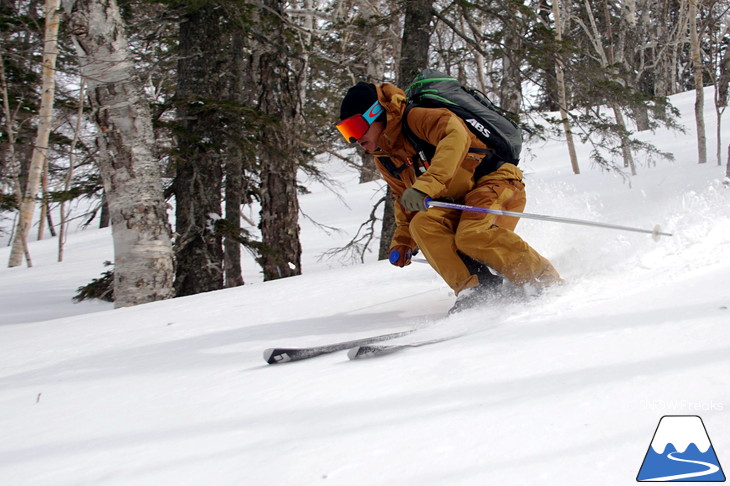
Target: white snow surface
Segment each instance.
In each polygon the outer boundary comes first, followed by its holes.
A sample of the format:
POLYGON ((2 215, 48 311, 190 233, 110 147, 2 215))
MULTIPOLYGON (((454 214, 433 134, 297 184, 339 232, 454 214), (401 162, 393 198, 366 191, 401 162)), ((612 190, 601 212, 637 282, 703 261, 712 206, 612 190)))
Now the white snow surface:
MULTIPOLYGON (((337 189, 301 177, 312 193, 302 196, 303 276, 264 283, 250 257, 245 257, 246 286, 123 309, 99 302, 71 303, 76 288, 99 276, 113 252, 110 230, 80 229, 69 235, 64 263, 56 263, 54 238, 31 243, 33 268, 0 268, 0 484, 9 486, 256 485, 632 485, 662 415, 701 415, 721 464, 730 464, 730 190, 722 184, 725 169, 714 162, 715 132, 712 92, 706 93, 709 163, 698 165, 691 92, 674 97, 687 133, 660 130, 641 136, 677 156, 674 162, 637 157, 639 175, 626 182, 591 165, 587 146, 579 146, 582 174, 573 176, 563 140, 531 144, 522 165, 528 187, 528 212, 651 229, 656 223, 675 236, 653 241, 650 235, 522 219, 517 231, 554 264, 569 283, 527 303, 497 303, 444 318, 455 297, 428 265, 416 263, 400 270, 368 253, 365 263, 319 258, 324 251, 348 242, 381 194, 382 182, 357 184, 357 175, 334 159, 323 162, 337 189), (400 340, 462 335, 455 339, 370 360, 349 361, 343 352, 294 363, 267 365, 261 355, 268 347, 314 345, 426 326, 428 330, 400 340), (311 220, 340 230, 323 229, 311 220)), ((726 156, 730 133, 726 118, 723 133, 726 156)), ((0 262, 7 262, 10 248, 1 248, 0 262)))

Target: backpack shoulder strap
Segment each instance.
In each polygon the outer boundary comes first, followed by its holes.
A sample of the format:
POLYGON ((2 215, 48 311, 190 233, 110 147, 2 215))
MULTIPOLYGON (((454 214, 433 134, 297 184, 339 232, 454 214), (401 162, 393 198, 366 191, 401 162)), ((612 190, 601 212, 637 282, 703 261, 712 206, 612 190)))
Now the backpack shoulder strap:
POLYGON ((409 166, 405 164, 399 167, 396 167, 391 158, 386 156, 376 156, 377 160, 388 172, 392 176, 401 180, 400 173, 409 166))
POLYGON ((413 147, 421 161, 430 162, 434 155, 436 147, 424 140, 416 136, 408 124, 408 115, 412 109, 418 106, 415 102, 409 102, 402 116, 402 131, 409 144, 413 147))

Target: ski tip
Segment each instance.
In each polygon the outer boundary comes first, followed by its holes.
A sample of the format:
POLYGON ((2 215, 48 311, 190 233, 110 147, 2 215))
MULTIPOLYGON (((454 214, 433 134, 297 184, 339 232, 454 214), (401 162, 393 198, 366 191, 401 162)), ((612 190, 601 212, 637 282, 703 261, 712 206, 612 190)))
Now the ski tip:
POLYGON ((274 352, 274 348, 268 348, 270 349, 265 349, 263 353, 263 357, 266 362, 270 364, 272 363, 271 359, 274 352))
POLYGON ((360 351, 361 346, 357 346, 350 349, 347 354, 349 360, 354 360, 358 358, 358 354, 360 351))
POLYGON ((359 360, 387 354, 401 348, 397 346, 388 346, 366 345, 361 345, 350 349, 347 354, 350 360, 359 360))
POLYGON ((292 360, 287 353, 282 351, 275 348, 267 348, 263 353, 264 360, 269 364, 273 364, 287 362, 292 360))

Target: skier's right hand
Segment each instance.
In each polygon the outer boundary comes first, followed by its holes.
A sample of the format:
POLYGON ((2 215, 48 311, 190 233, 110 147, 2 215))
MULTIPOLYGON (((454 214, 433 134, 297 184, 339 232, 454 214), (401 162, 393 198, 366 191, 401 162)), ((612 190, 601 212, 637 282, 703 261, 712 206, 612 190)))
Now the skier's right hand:
POLYGON ((412 249, 407 246, 403 245, 398 245, 391 248, 389 259, 390 263, 396 266, 401 267, 407 266, 411 263, 412 249))
POLYGON ((428 195, 412 187, 410 187, 404 191, 399 201, 404 208, 409 211, 427 211, 428 207, 426 201, 429 197, 428 195))

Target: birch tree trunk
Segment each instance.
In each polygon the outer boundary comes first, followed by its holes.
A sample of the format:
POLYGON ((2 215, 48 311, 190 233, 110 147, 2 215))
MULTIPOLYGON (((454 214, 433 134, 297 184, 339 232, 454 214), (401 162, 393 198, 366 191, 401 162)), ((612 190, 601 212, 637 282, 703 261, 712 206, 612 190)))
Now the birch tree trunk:
MULTIPOLYGON (((364 78, 372 82, 385 79, 385 76, 388 47, 392 44, 392 26, 387 25, 378 25, 374 35, 367 35, 364 40, 367 44, 365 64, 365 74, 364 78)), ((361 160, 359 182, 362 183, 373 181, 381 178, 380 174, 375 164, 375 160, 373 156, 362 151, 358 153, 361 160)), ((344 45, 345 50, 350 47, 344 45)), ((396 19, 390 19, 395 23, 396 19)))
POLYGON ((173 297, 173 255, 159 168, 152 150, 154 141, 149 108, 129 55, 124 26, 115 0, 64 0, 63 5, 69 17, 69 26, 78 54, 81 73, 86 82, 94 118, 100 130, 97 138, 98 160, 110 211, 114 246, 114 294, 116 307, 130 306, 173 297))
MULTIPOLYGON (((7 162, 12 169, 13 177, 13 191, 17 201, 22 201, 22 191, 20 182, 20 178, 16 171, 17 163, 15 153, 15 148, 16 140, 14 127, 15 121, 14 115, 11 111, 9 102, 8 89, 4 68, 5 62, 1 51, 0 54, 0 87, 3 100, 3 113, 5 118, 7 142, 7 162)), ((28 249, 27 240, 22 240, 24 255, 29 266, 31 266, 31 257, 28 249)))
MULTIPOLYGON (((600 59, 601 66, 609 73, 610 79, 624 86, 625 84, 616 73, 613 42, 611 38, 612 34, 609 21, 606 22, 608 31, 606 35, 607 41, 605 39, 598 27, 589 0, 584 0, 584 4, 586 12, 590 25, 590 29, 582 23, 582 28, 587 35, 600 59), (607 43, 607 49, 603 46, 607 43)), ((624 167, 630 168, 631 175, 636 175, 636 168, 631 151, 630 145, 629 134, 620 106, 614 101, 607 103, 614 113, 624 163, 624 167)), ((608 8, 606 0, 603 3, 605 13, 608 8)))
POLYGON ((691 54, 695 91, 696 95, 694 108, 695 108, 696 133, 698 146, 698 163, 703 164, 707 162, 707 156, 706 137, 704 115, 704 98, 703 85, 704 65, 702 60, 699 36, 697 24, 698 6, 698 0, 689 0, 689 22, 691 54))
MULTIPOLYGON (((37 135, 33 151, 27 185, 19 202, 19 218, 9 259, 9 267, 21 266, 36 205, 36 199, 43 171, 43 167, 48 155, 48 143, 51 131, 53 103, 55 94, 55 68, 58 49, 58 32, 60 20, 60 0, 45 0, 45 18, 44 49, 42 61, 42 91, 37 135)), ((28 258, 28 267, 32 263, 28 258)))
MULTIPOLYGON (((505 30, 504 37, 505 47, 502 54, 502 63, 503 69, 500 87, 500 106, 509 112, 516 113, 520 113, 522 102, 522 74, 520 68, 521 53, 522 33, 516 29, 523 29, 518 22, 514 22, 513 27, 505 30)), ((518 13, 512 13, 517 17, 518 13)))

